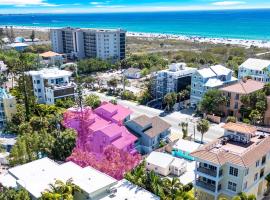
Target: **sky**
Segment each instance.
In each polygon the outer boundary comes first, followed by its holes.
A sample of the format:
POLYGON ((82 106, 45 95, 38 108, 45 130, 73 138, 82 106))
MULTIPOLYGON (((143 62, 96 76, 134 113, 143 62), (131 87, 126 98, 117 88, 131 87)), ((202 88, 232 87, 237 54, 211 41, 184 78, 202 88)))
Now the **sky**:
POLYGON ((0 13, 3 14, 31 13, 86 13, 119 12, 144 12, 167 11, 174 11, 197 10, 212 10, 235 9, 245 9, 270 8, 270 0, 0 0, 0 13))

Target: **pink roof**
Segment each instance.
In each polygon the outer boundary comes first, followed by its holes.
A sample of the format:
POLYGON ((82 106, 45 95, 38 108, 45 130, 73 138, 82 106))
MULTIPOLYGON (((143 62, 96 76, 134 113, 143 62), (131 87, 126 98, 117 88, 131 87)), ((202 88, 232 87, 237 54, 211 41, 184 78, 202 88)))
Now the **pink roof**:
POLYGON ((120 136, 121 136, 121 132, 122 132, 121 128, 116 124, 112 123, 114 124, 110 124, 103 129, 101 130, 100 131, 106 135, 111 138, 114 138, 119 135, 120 136))
POLYGON ((92 115, 96 118, 95 119, 94 123, 89 126, 89 130, 93 131, 94 132, 99 130, 109 125, 111 123, 109 122, 95 114, 92 115))
POLYGON ((122 126, 121 128, 122 130, 122 134, 121 138, 118 139, 112 143, 116 148, 121 149, 122 149, 127 146, 134 143, 137 139, 137 137, 130 133, 126 128, 122 126))
POLYGON ((120 105, 115 105, 111 103, 105 102, 101 106, 94 110, 94 112, 104 117, 110 118, 110 120, 120 122, 118 121, 122 121, 131 114, 132 114, 132 111, 128 108, 124 107, 120 105))
POLYGON ((88 139, 91 134, 95 134, 95 139, 91 141, 93 141, 93 147, 99 146, 98 142, 102 136, 108 136, 108 142, 114 146, 119 149, 123 149, 129 145, 133 144, 138 138, 132 134, 124 127, 120 121, 114 119, 124 119, 131 114, 131 111, 127 108, 109 103, 107 103, 98 108, 93 112, 91 108, 87 108, 83 109, 83 113, 81 115, 80 110, 76 109, 70 109, 65 113, 64 118, 64 124, 69 127, 77 130, 78 132, 79 139, 77 140, 77 144, 83 146, 88 144, 88 139), (109 110, 109 113, 116 113, 112 118, 108 117, 108 114, 102 112, 109 110), (79 119, 83 119, 84 125, 81 124, 79 119), (118 112, 114 112, 115 109, 118 112))

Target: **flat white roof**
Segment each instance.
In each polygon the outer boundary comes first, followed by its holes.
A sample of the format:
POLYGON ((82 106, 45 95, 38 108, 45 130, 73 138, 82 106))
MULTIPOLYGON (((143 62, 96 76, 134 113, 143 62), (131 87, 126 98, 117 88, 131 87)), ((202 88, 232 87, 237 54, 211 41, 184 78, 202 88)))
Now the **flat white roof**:
POLYGON ((72 74, 72 72, 64 70, 61 70, 57 68, 43 68, 43 69, 36 71, 29 71, 28 74, 32 76, 36 76, 38 75, 45 79, 56 78, 60 77, 71 76, 72 74))
POLYGON ((172 163, 171 162, 171 166, 175 167, 179 169, 180 168, 186 168, 187 165, 185 160, 183 159, 174 157, 174 159, 172 163))
POLYGON ((105 197, 100 199, 101 200, 157 200, 161 199, 159 197, 140 187, 130 182, 125 179, 124 179, 120 181, 119 180, 118 184, 113 187, 114 188, 117 190, 115 194, 114 192, 114 195, 109 195, 105 197))
POLYGON ((173 162, 174 158, 174 157, 169 154, 158 152, 152 151, 154 152, 151 152, 149 156, 146 159, 147 162, 160 167, 165 168, 167 167, 173 162))
POLYGON ((206 87, 215 87, 223 85, 223 81, 220 80, 216 78, 210 78, 205 84, 206 87))
POLYGON ((0 134, 0 144, 4 145, 7 146, 5 145, 9 145, 13 146, 16 142, 16 137, 15 136, 3 135, 0 134))
POLYGON ((215 72, 213 73, 217 73, 215 74, 219 76, 222 75, 228 75, 231 71, 231 70, 221 65, 216 65, 209 67, 215 72))
POLYGON ((187 152, 191 153, 192 152, 198 149, 201 145, 201 144, 194 142, 186 140, 180 139, 179 139, 173 147, 175 149, 181 150, 187 152))
POLYGON ((16 179, 13 179, 15 178, 11 175, 7 173, 0 175, 0 181, 3 186, 8 188, 12 187, 10 188, 16 188, 17 186, 16 179))
POLYGON ((215 66, 211 66, 207 68, 205 68, 198 70, 198 72, 201 76, 205 78, 209 78, 218 76, 223 75, 228 75, 231 71, 231 70, 221 65, 213 65, 215 66))
POLYGON ((44 158, 24 165, 19 166, 9 169, 9 175, 12 175, 19 185, 23 187, 33 195, 34 197, 39 198, 44 191, 49 188, 49 184, 54 184, 56 180, 66 181, 72 178, 75 184, 79 186, 83 190, 90 195, 94 192, 104 188, 109 187, 117 181, 115 179, 90 167, 82 168, 72 162, 68 162, 61 165, 58 164, 48 158, 44 158))
POLYGON ((198 72, 202 77, 207 78, 211 77, 215 77, 217 75, 209 68, 206 68, 198 70, 198 72))
POLYGON ((270 60, 266 60, 260 59, 248 58, 250 59, 247 59, 244 63, 239 66, 242 68, 244 68, 252 70, 262 70, 266 68, 270 67, 270 60))
POLYGON ((11 43, 13 44, 9 44, 6 46, 14 48, 19 47, 28 47, 29 45, 25 43, 11 43))

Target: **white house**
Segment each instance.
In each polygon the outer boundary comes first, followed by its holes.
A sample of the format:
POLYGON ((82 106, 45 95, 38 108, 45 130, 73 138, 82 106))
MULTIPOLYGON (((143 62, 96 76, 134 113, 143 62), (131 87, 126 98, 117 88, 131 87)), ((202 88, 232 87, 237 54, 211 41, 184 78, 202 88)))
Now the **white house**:
POLYGON ((55 65, 59 67, 64 63, 65 60, 66 62, 66 58, 65 54, 61 54, 50 51, 46 52, 43 52, 45 53, 39 54, 39 55, 41 59, 41 63, 45 64, 46 65, 51 66, 55 65))
POLYGON ((248 58, 244 63, 239 66, 238 74, 238 78, 241 79, 247 76, 249 76, 256 81, 265 82, 265 83, 270 81, 270 60, 264 60, 260 59, 248 58))
POLYGON ((159 174, 165 176, 169 176, 167 175, 172 174, 178 176, 179 176, 186 172, 187 169, 186 168, 187 164, 186 163, 183 159, 181 159, 174 157, 169 154, 158 152, 153 151, 146 159, 146 168, 151 171, 153 170, 155 172, 159 174))
POLYGON ((91 167, 87 167, 83 168, 77 165, 72 162, 68 162, 60 165, 53 161, 48 158, 45 158, 38 160, 19 166, 9 169, 7 173, 1 176, 0 177, 0 182, 3 186, 8 187, 23 188, 27 190, 30 194, 33 199, 37 199, 41 197, 42 193, 47 189, 49 189, 49 184, 54 184, 56 180, 66 181, 72 179, 74 184, 80 187, 83 192, 75 194, 75 199, 94 199, 101 196, 107 196, 110 188, 117 183, 117 180, 105 174, 98 171, 91 167))
POLYGON ((60 70, 56 68, 44 68, 44 69, 37 71, 30 71, 26 73, 31 76, 33 85, 34 94, 38 100, 39 103, 54 104, 57 98, 58 99, 68 97, 74 97, 75 95, 75 84, 70 82, 70 78, 72 74, 72 72, 64 70, 60 70))
POLYGON ((17 188, 24 188, 29 192, 33 200, 40 198, 42 194, 46 189, 50 189, 50 184, 54 184, 57 179, 64 182, 72 178, 74 184, 78 186, 82 189, 82 193, 76 192, 74 198, 76 200, 123 200, 127 199, 131 200, 146 199, 159 200, 159 197, 135 185, 124 179, 119 181, 91 167, 87 167, 83 168, 72 162, 68 162, 61 164, 56 163, 48 158, 44 158, 26 164, 9 169, 6 173, 0 176, 0 184, 6 187, 17 188))
POLYGON ((121 179, 117 184, 118 185, 113 186, 111 190, 113 191, 113 193, 103 198, 99 199, 100 200, 157 200, 161 199, 159 197, 144 189, 132 183, 125 179, 121 179))
POLYGON ((126 78, 133 79, 137 79, 141 78, 141 70, 136 68, 129 68, 124 71, 124 75, 126 78))

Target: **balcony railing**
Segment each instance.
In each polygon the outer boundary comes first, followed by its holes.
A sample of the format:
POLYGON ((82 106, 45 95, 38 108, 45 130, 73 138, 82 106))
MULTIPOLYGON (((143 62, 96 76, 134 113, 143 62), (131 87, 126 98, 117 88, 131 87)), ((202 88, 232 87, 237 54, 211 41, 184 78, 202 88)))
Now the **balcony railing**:
POLYGON ((215 177, 217 176, 217 171, 216 170, 212 170, 202 167, 198 167, 197 170, 199 172, 206 174, 210 176, 215 177))
POLYGON ((213 192, 216 192, 216 189, 214 185, 208 184, 202 181, 197 180, 196 182, 196 186, 200 187, 213 192))

